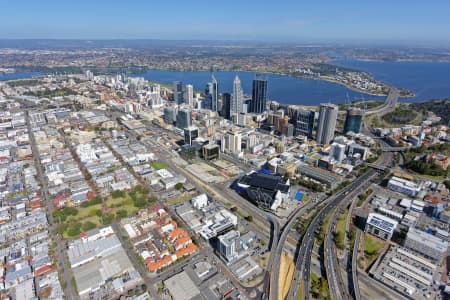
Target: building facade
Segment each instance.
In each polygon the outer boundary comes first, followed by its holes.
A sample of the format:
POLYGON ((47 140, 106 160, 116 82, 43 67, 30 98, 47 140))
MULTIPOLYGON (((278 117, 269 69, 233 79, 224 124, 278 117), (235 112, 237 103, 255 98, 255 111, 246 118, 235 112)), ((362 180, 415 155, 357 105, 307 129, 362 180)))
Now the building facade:
POLYGON ((363 119, 364 111, 360 109, 356 108, 351 108, 347 110, 347 113, 344 128, 344 133, 350 132, 359 133, 360 131, 363 119))
POLYGON ((318 144, 328 144, 334 139, 334 135, 338 113, 338 107, 333 104, 321 104, 320 107, 318 125, 317 129, 316 140, 318 144))
POLYGON ((257 113, 261 113, 265 111, 266 110, 267 94, 267 79, 262 75, 256 75, 256 77, 253 81, 252 90, 252 100, 250 106, 250 112, 257 113))

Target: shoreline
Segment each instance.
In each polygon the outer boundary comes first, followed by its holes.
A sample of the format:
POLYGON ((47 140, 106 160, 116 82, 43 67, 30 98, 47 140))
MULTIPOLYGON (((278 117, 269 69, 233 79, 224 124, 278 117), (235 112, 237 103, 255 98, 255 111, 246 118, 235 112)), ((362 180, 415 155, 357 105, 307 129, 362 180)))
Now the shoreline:
MULTIPOLYGON (((134 73, 134 75, 138 75, 143 74, 147 71, 152 70, 162 71, 185 72, 207 72, 214 73, 214 71, 221 72, 245 72, 249 73, 287 76, 292 78, 296 78, 310 80, 314 80, 332 83, 342 86, 352 91, 371 96, 382 97, 387 97, 388 94, 382 93, 376 93, 363 90, 357 88, 337 80, 327 77, 321 76, 317 77, 305 75, 296 75, 283 72, 269 71, 248 70, 242 69, 232 70, 222 69, 218 69, 213 71, 209 70, 185 70, 165 68, 151 68, 147 66, 140 67, 146 70, 141 73, 134 73)), ((33 78, 48 75, 42 72, 41 75, 38 75, 29 77, 12 79, 0 79, 0 81, 18 80, 23 79, 29 78, 33 78)), ((416 96, 414 93, 413 94, 401 95, 400 98, 411 98, 416 96)), ((382 83, 386 88, 392 88, 392 87, 382 83)), ((158 82, 161 84, 165 84, 170 85, 171 83, 158 82)), ((118 67, 121 68, 129 68, 127 67, 118 67)), ((16 74, 14 73, 7 73, 10 74, 16 74)), ((398 89, 400 88, 394 87, 398 89)))
MULTIPOLYGON (((207 72, 214 73, 214 71, 221 72, 245 72, 250 73, 261 74, 278 75, 310 80, 314 80, 327 82, 337 84, 345 87, 355 92, 372 96, 383 97, 387 97, 389 94, 381 93, 376 93, 370 92, 356 88, 352 86, 339 81, 329 78, 308 76, 304 76, 291 74, 282 72, 266 71, 248 70, 240 69, 236 70, 218 69, 213 71, 209 70, 185 70, 165 68, 147 68, 147 70, 167 71, 180 72, 207 72)), ((411 95, 403 95, 399 98, 406 98, 415 97, 414 93, 411 95)), ((382 84, 389 88, 393 88, 383 83, 382 84)), ((398 89, 400 88, 394 87, 398 89)), ((138 75, 138 73, 135 74, 138 75)))

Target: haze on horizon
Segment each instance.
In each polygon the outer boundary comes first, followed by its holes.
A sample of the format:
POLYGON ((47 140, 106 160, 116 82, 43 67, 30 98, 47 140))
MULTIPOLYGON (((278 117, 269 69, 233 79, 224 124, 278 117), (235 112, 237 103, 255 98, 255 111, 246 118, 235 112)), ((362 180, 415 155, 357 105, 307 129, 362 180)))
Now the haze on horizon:
POLYGON ((14 1, 0 0, 2 27, 0 39, 150 39, 173 40, 207 40, 254 41, 323 43, 328 42, 413 44, 442 46, 450 45, 450 20, 447 15, 450 10, 450 2, 441 0, 431 2, 419 1, 338 1, 292 1, 288 0, 272 1, 239 1, 235 0, 223 1, 147 1, 133 0, 116 2, 107 0, 91 1, 82 0, 76 1, 26 1, 22 0, 14 1))

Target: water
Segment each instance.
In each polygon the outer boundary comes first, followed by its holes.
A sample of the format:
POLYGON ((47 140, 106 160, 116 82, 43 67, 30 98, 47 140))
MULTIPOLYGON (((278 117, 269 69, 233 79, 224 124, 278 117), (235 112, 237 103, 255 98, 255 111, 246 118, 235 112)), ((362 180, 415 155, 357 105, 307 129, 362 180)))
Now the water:
POLYGON ((19 72, 15 73, 12 73, 0 74, 0 81, 11 80, 19 79, 23 79, 33 77, 43 75, 39 72, 19 72))
MULTIPOLYGON (((356 92, 338 84, 318 80, 299 78, 283 75, 271 74, 267 74, 268 84, 268 95, 269 99, 288 104, 316 105, 322 102, 344 103, 348 97, 350 101, 363 99, 385 99, 385 97, 377 97, 356 92)), ((131 76, 143 77, 149 80, 170 84, 177 80, 182 81, 183 85, 192 84, 196 90, 204 90, 207 82, 211 81, 211 72, 207 71, 178 71, 156 70, 149 70, 142 74, 135 74, 131 76)), ((255 72, 249 72, 217 71, 213 73, 218 81, 220 93, 229 92, 231 94, 234 78, 237 74, 241 80, 242 86, 245 94, 251 95, 252 91, 252 81, 255 76, 255 72)))
MULTIPOLYGON (((365 71, 371 74, 377 79, 395 86, 411 90, 417 95, 412 98, 401 99, 405 101, 412 102, 424 101, 436 98, 450 98, 450 63, 432 62, 395 62, 369 61, 349 59, 338 59, 332 63, 365 71)), ((290 104, 316 105, 322 102, 342 103, 347 100, 347 94, 350 101, 365 99, 384 99, 384 97, 377 97, 356 92, 338 84, 317 80, 298 78, 283 75, 267 74, 269 99, 290 104)), ((204 90, 206 83, 211 80, 211 73, 207 71, 177 71, 149 70, 142 74, 135 74, 131 76, 142 76, 147 79, 170 84, 179 79, 184 84, 192 84, 196 90, 204 90)), ((214 73, 219 83, 219 92, 232 92, 232 83, 236 74, 240 76, 245 95, 250 95, 252 90, 252 83, 255 73, 251 72, 241 72, 219 71, 214 73)), ((42 75, 38 72, 19 72, 21 73, 0 74, 0 80, 21 79, 42 75)))
POLYGON ((369 73, 377 79, 392 85, 411 90, 417 95, 411 98, 407 98, 406 101, 411 102, 419 102, 433 99, 446 98, 450 98, 450 63, 440 62, 417 62, 405 61, 393 62, 375 61, 348 59, 339 59, 332 62, 335 64, 365 71, 369 73))

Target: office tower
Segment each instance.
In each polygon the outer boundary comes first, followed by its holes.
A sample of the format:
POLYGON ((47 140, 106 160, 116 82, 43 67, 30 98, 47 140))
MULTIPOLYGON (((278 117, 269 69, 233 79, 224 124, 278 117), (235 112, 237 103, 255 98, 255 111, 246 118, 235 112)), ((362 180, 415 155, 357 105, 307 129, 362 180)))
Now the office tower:
POLYGON ((183 102, 183 97, 182 82, 180 81, 175 81, 173 85, 173 88, 174 102, 178 104, 182 104, 184 101, 183 102))
POLYGON ((199 136, 199 132, 198 128, 194 126, 189 126, 191 127, 184 128, 184 138, 185 144, 191 145, 192 147, 192 142, 199 136))
POLYGON ((256 77, 253 81, 252 92, 252 99, 250 107, 250 112, 257 113, 261 113, 265 111, 266 110, 267 92, 267 80, 263 75, 259 74, 260 75, 256 75, 256 77))
POLYGON ((184 99, 185 103, 189 105, 191 107, 193 107, 193 86, 189 84, 185 87, 184 99))
POLYGON ((192 113, 190 109, 186 108, 183 108, 179 110, 176 116, 176 127, 182 129, 186 128, 192 125, 192 113))
POLYGON ((336 143, 332 143, 331 148, 331 155, 334 159, 340 163, 345 157, 346 146, 341 144, 336 143))
POLYGON ((210 84, 209 89, 209 93, 211 96, 211 110, 213 111, 217 111, 218 109, 218 83, 214 75, 212 75, 212 81, 210 84))
POLYGON ((359 133, 361 128, 364 112, 363 110, 356 108, 348 108, 344 128, 344 133, 350 132, 359 133))
POLYGON ((231 114, 238 114, 242 112, 243 112, 243 97, 244 99, 243 91, 241 86, 241 82, 238 76, 236 74, 236 76, 233 83, 233 92, 231 104, 231 114))
POLYGON ((238 132, 231 132, 231 131, 226 133, 222 139, 222 152, 228 151, 236 154, 240 153, 242 149, 241 147, 242 141, 242 137, 240 133, 238 132))
POLYGON ((315 118, 315 111, 298 108, 292 111, 292 115, 291 113, 290 115, 292 119, 292 122, 295 128, 295 134, 297 135, 301 135, 305 136, 309 138, 312 138, 313 131, 315 118))
POLYGON ((337 117, 338 115, 338 107, 333 104, 321 104, 320 107, 318 125, 317 129, 316 140, 318 144, 329 144, 333 140, 337 117))
POLYGON ((231 94, 229 93, 224 93, 222 96, 222 116, 226 119, 230 120, 231 118, 231 94))
POLYGON ((164 110, 164 122, 169 125, 173 125, 175 123, 177 116, 177 111, 176 107, 165 107, 164 110))

